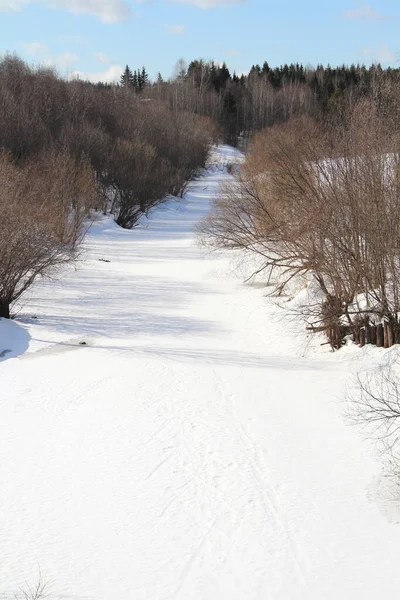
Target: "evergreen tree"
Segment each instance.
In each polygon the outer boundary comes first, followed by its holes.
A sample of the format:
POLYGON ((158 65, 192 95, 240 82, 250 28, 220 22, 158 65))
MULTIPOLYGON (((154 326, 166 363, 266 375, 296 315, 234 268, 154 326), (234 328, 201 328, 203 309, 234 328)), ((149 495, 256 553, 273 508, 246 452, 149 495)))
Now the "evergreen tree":
POLYGON ((267 61, 266 60, 263 64, 262 71, 264 74, 269 74, 271 70, 267 61))
POLYGON ((139 92, 141 91, 143 87, 141 71, 139 68, 137 71, 137 89, 139 92))
POLYGON ((142 91, 148 82, 148 75, 144 66, 143 65, 142 69, 138 69, 135 73, 134 75, 135 81, 135 88, 138 92, 142 92, 142 91))
POLYGON ((141 75, 142 87, 144 87, 148 84, 149 80, 148 75, 144 66, 142 68, 141 75))
POLYGON ((238 135, 237 124, 237 105, 236 100, 234 96, 229 89, 225 94, 223 99, 224 113, 224 127, 225 137, 228 143, 235 145, 237 144, 238 135))
POLYGON ((133 75, 131 70, 127 64, 120 80, 120 85, 126 89, 130 89, 134 87, 133 82, 133 75))
MULTIPOLYGON (((202 59, 192 60, 188 68, 182 58, 177 64, 174 75, 170 82, 164 82, 160 72, 154 84, 159 98, 173 104, 175 110, 184 109, 215 118, 225 131, 225 137, 233 142, 241 134, 248 134, 263 127, 284 121, 296 114, 309 114, 313 116, 323 113, 338 113, 347 102, 353 102, 363 96, 384 95, 382 90, 386 83, 400 85, 400 69, 394 68, 383 69, 379 64, 369 67, 358 65, 324 66, 320 64, 315 68, 294 62, 273 67, 266 61, 259 64, 254 64, 248 75, 231 73, 225 63, 221 65, 202 59), (181 89, 172 89, 170 84, 178 84, 181 89)), ((145 66, 132 72, 127 66, 121 78, 121 86, 133 89, 140 94, 149 81, 145 66)))
POLYGON ((230 72, 225 62, 224 62, 220 68, 219 69, 219 74, 218 72, 219 78, 219 82, 220 88, 225 88, 227 84, 227 83, 231 78, 230 72))

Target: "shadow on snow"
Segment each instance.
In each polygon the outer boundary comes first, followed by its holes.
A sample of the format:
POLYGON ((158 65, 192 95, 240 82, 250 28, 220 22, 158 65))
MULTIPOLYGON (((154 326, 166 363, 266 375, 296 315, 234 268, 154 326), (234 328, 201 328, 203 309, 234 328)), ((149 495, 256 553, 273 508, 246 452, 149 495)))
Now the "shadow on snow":
POLYGON ((0 362, 16 357, 24 353, 28 349, 31 336, 23 325, 19 324, 12 320, 0 318, 0 362))

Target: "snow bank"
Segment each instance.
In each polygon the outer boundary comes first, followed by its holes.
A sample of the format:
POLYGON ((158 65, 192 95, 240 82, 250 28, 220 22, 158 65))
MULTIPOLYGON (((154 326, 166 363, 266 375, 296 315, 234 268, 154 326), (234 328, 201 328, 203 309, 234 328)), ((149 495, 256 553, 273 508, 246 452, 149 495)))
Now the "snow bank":
POLYGON ((88 235, 80 265, 67 270, 60 281, 44 283, 32 290, 14 323, 0 323, 1 349, 11 349, 0 364, 2 391, 0 398, 0 584, 3 595, 12 594, 26 581, 34 583, 40 570, 52 583, 54 597, 91 600, 221 600, 278 600, 399 599, 400 591, 398 568, 399 528, 376 501, 376 483, 381 471, 364 440, 344 422, 342 402, 353 371, 373 365, 386 353, 377 349, 331 354, 325 345, 309 352, 307 335, 256 285, 244 285, 233 269, 229 256, 206 254, 196 244, 192 227, 205 213, 227 175, 224 165, 238 154, 225 146, 219 149, 204 176, 192 183, 182 203, 173 199, 155 210, 132 231, 119 230, 110 220, 99 220, 88 235))

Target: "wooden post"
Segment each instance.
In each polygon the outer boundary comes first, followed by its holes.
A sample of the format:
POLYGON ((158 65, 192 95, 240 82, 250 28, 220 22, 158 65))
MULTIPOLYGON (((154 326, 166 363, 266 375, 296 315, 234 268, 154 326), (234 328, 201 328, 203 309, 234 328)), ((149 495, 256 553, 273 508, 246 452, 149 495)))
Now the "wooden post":
POLYGON ((383 328, 384 340, 384 348, 388 348, 389 347, 389 343, 388 326, 388 322, 386 321, 385 320, 383 328))
POLYGON ((397 321, 394 321, 392 325, 393 339, 393 344, 396 344, 397 342, 397 337, 398 325, 397 321))
POLYGON ((388 322, 387 324, 388 340, 388 347, 389 347, 393 346, 394 340, 393 342, 394 335, 393 328, 393 324, 392 322, 388 322))
POLYGON ((375 325, 372 325, 371 328, 371 344, 376 345, 377 343, 377 330, 375 325))
POLYGON ((366 337, 365 332, 366 334, 365 329, 364 327, 360 329, 360 347, 364 347, 365 345, 365 343, 366 337))
POLYGON ((376 328, 376 333, 377 339, 376 344, 378 347, 382 347, 383 345, 383 327, 381 323, 379 323, 376 328))

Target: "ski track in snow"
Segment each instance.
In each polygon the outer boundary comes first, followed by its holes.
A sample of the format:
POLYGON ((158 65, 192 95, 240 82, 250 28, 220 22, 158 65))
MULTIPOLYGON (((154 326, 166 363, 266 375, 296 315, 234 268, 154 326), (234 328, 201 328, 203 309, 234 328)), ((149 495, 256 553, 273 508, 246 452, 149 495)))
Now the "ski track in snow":
POLYGON ((197 245, 192 226, 205 214, 222 181, 229 178, 222 166, 239 155, 224 145, 215 152, 208 171, 190 185, 184 200, 171 200, 158 208, 133 231, 123 231, 109 220, 100 219, 92 226, 79 267, 69 269, 59 281, 42 283, 31 291, 15 322, 0 322, 0 558, 0 598, 10 598, 26 581, 34 585, 40 570, 51 583, 52 597, 67 600, 377 600, 399 600, 400 524, 386 518, 370 491, 381 470, 366 442, 344 422, 342 402, 351 373, 384 353, 342 351, 333 355, 326 347, 309 347, 303 328, 286 319, 260 286, 243 285, 230 256, 208 254, 197 245))

